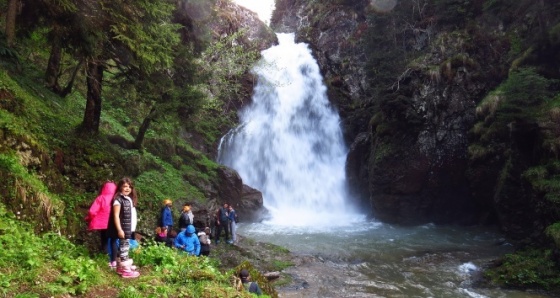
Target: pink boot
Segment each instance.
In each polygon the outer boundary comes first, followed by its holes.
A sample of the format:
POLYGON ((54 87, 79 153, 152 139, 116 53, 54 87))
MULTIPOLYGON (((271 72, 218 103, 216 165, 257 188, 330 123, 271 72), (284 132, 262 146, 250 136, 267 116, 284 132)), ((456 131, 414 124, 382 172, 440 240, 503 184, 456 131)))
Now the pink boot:
POLYGON ((120 273, 123 278, 136 278, 141 274, 137 271, 134 271, 129 269, 126 269, 120 273))
POLYGON ((116 270, 118 274, 119 274, 124 278, 135 278, 139 276, 141 274, 138 272, 134 270, 136 270, 136 266, 132 265, 132 260, 130 259, 128 260, 120 263, 116 270))

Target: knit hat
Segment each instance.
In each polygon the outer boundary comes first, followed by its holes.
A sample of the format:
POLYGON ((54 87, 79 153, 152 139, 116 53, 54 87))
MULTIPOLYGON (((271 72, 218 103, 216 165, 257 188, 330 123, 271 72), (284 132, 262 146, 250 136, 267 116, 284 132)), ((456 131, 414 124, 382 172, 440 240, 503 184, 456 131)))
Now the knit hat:
POLYGON ((244 269, 242 269, 239 274, 239 275, 242 280, 246 280, 248 278, 249 274, 248 270, 244 269))

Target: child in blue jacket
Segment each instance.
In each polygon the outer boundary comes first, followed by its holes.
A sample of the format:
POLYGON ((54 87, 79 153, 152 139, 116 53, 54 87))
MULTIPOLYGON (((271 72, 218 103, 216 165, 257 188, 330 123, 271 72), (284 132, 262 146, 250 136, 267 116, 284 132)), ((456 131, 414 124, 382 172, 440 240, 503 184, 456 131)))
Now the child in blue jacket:
POLYGON ((167 228, 168 233, 172 230, 173 226, 173 218, 171 209, 172 205, 172 201, 169 199, 165 199, 163 202, 163 208, 161 209, 160 218, 160 224, 159 222, 160 227, 164 227, 167 228))
POLYGON ((201 247, 201 245, 197 235, 196 235, 194 225, 188 225, 185 231, 179 233, 175 239, 174 246, 179 249, 184 251, 191 255, 199 256, 201 247))

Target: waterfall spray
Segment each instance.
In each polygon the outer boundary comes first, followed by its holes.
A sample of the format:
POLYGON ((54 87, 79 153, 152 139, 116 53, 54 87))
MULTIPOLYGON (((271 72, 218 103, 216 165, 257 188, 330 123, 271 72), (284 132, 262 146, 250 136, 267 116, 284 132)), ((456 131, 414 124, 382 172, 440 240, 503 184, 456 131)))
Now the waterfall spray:
POLYGON ((238 171, 244 183, 260 190, 263 194, 265 207, 269 209, 272 216, 271 223, 277 225, 301 226, 326 225, 347 225, 358 218, 346 202, 348 195, 345 173, 345 163, 347 152, 343 139, 338 114, 330 105, 318 66, 306 44, 302 43, 294 43, 294 34, 278 34, 279 44, 262 52, 263 58, 253 70, 258 79, 254 91, 252 103, 243 110, 240 115, 241 125, 224 136, 220 145, 218 161, 238 171))

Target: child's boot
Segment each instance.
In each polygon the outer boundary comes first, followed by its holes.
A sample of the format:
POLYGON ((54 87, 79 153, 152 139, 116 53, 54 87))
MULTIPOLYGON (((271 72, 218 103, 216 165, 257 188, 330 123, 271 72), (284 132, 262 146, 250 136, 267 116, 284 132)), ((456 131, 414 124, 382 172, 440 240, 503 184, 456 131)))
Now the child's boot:
POLYGON ((117 269, 117 273, 121 275, 124 278, 135 278, 139 276, 140 274, 139 272, 134 270, 136 267, 135 265, 133 270, 132 267, 133 267, 132 263, 132 260, 126 260, 128 261, 120 262, 120 263, 117 269))

